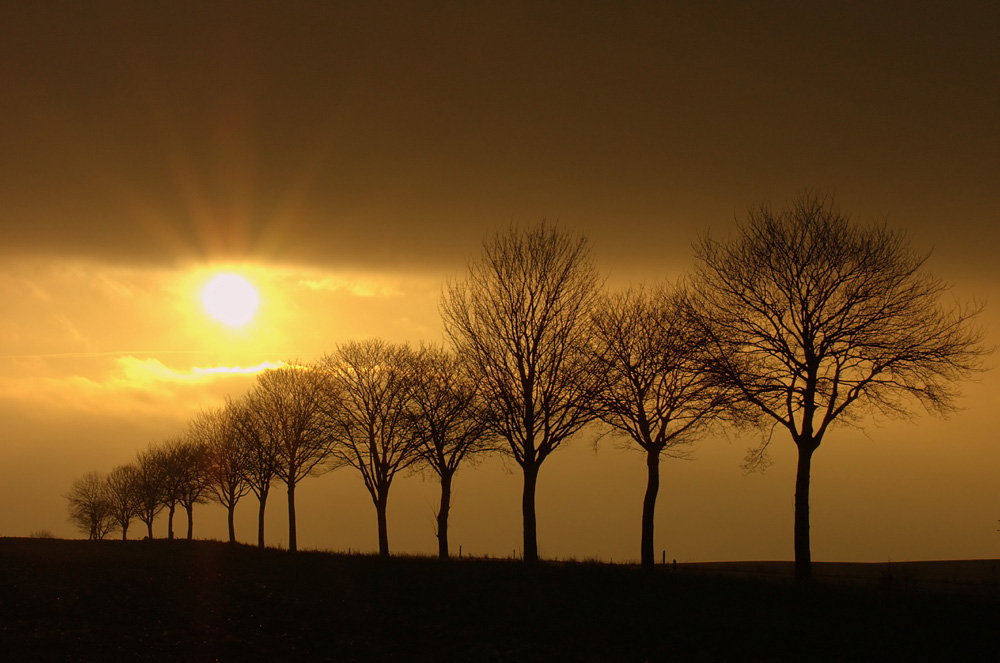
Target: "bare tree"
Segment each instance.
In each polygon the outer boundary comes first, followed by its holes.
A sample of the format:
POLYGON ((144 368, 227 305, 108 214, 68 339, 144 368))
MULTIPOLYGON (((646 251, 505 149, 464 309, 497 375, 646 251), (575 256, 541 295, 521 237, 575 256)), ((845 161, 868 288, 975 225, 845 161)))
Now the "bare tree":
POLYGON ((410 423, 420 457, 420 463, 431 470, 439 477, 441 488, 440 506, 436 518, 436 525, 440 559, 447 559, 449 555, 448 525, 453 479, 461 463, 482 454, 498 450, 498 438, 491 432, 478 388, 456 355, 436 346, 424 346, 413 356, 409 382, 409 405, 410 423))
POLYGON ((164 484, 162 464, 159 459, 159 453, 156 446, 150 445, 147 449, 138 453, 134 466, 136 470, 136 486, 138 507, 138 517, 147 526, 147 536, 150 541, 154 538, 153 529, 153 522, 164 506, 163 496, 164 492, 164 484))
POLYGON ((108 496, 113 516, 122 535, 122 540, 127 540, 127 532, 132 519, 139 515, 140 507, 138 491, 138 479, 136 466, 129 464, 125 464, 114 468, 106 477, 108 496))
POLYGON ((114 530, 117 524, 114 516, 111 502, 109 498, 105 476, 93 470, 74 482, 70 491, 66 496, 70 519, 80 531, 88 535, 89 540, 101 540, 114 530))
POLYGON ((289 551, 297 550, 295 510, 295 487, 303 479, 330 469, 325 464, 331 450, 323 422, 322 406, 327 395, 323 373, 306 366, 289 365, 280 368, 270 369, 259 374, 256 385, 249 397, 250 408, 255 418, 255 424, 266 443, 275 449, 277 462, 275 468, 276 476, 286 483, 288 500, 289 532, 289 551))
POLYGON ((193 540, 193 508, 195 504, 205 504, 210 493, 209 460, 208 447, 202 440, 187 438, 181 443, 178 449, 178 468, 181 473, 182 479, 180 486, 180 504, 184 507, 187 517, 187 529, 186 536, 187 540, 193 540))
MULTIPOLYGON (((906 236, 881 224, 853 225, 831 199, 806 194, 779 212, 765 205, 750 210, 747 221, 739 225, 736 237, 719 241, 705 234, 696 245, 698 308, 711 323, 715 373, 772 422, 788 431, 798 450, 795 499, 794 540, 796 578, 804 582, 812 578, 809 533, 809 481, 812 456, 834 422, 856 423, 866 414, 907 416, 916 402, 932 413, 945 414, 952 410, 958 393, 954 384, 982 369, 984 331, 974 326, 982 305, 946 305, 947 284, 924 269, 927 256, 914 252, 906 236)), ((766 457, 766 442, 747 456, 750 465, 766 457)))
POLYGON ((241 434, 238 404, 227 397, 225 406, 219 409, 203 412, 193 419, 188 430, 188 439, 205 447, 206 451, 206 466, 207 486, 213 498, 227 509, 229 543, 236 543, 234 515, 236 506, 240 499, 250 492, 250 486, 246 479, 250 454, 245 437, 241 434))
POLYGON ((731 404, 727 389, 720 387, 705 370, 707 362, 705 338, 701 326, 690 316, 683 289, 661 287, 653 290, 633 289, 604 297, 594 316, 593 350, 600 373, 607 381, 594 401, 599 416, 616 434, 627 437, 645 452, 647 467, 647 486, 643 502, 641 536, 641 564, 648 567, 654 566, 654 510, 660 483, 659 468, 661 455, 678 458, 689 458, 689 447, 713 422, 715 417, 731 404))
POLYGON ((327 414, 332 438, 337 440, 332 452, 340 463, 352 466, 359 471, 376 508, 380 556, 389 555, 386 510, 391 483, 398 472, 413 464, 419 458, 417 444, 410 428, 407 412, 412 351, 406 346, 389 344, 379 338, 342 344, 334 354, 324 357, 320 367, 330 375, 331 392, 327 404, 327 414))
POLYGON ((247 451, 243 471, 243 478, 258 500, 258 547, 265 548, 265 512, 272 479, 276 476, 278 464, 278 454, 276 445, 270 436, 265 434, 263 418, 255 411, 250 395, 232 403, 234 421, 240 440, 240 445, 247 451))
POLYGON ((590 317, 600 283, 589 256, 589 242, 543 222, 522 232, 514 226, 485 240, 481 259, 470 263, 465 280, 448 282, 440 305, 446 332, 458 353, 469 362, 490 410, 488 418, 496 433, 507 441, 511 454, 522 470, 524 481, 522 507, 525 562, 538 561, 535 501, 537 478, 542 462, 566 440, 593 419, 590 403, 600 389, 589 351, 590 317))
POLYGON ((177 505, 181 503, 185 490, 185 484, 187 480, 186 457, 183 439, 173 438, 152 449, 155 461, 159 465, 160 498, 168 514, 168 539, 174 539, 173 521, 177 505))

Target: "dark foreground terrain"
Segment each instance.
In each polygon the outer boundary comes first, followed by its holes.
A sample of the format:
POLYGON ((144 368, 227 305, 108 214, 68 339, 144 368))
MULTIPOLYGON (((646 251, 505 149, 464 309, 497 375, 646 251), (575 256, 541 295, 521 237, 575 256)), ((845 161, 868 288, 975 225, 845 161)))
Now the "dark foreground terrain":
POLYGON ((502 661, 833 660, 997 660, 1000 653, 1000 598, 995 579, 977 576, 937 592, 898 580, 891 568, 868 567, 867 574, 848 573, 851 582, 823 582, 801 589, 787 582, 780 566, 683 565, 679 568, 661 567, 651 573, 623 565, 543 563, 529 568, 515 561, 465 560, 442 563, 432 559, 347 556, 308 552, 298 554, 204 541, 98 542, 0 538, 0 658, 4 661, 502 661))

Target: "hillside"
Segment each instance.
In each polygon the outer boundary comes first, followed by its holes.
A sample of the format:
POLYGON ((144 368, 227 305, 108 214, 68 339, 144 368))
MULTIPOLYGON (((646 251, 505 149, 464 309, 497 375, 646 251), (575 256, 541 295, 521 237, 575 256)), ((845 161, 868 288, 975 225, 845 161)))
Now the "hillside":
POLYGON ((635 567, 584 563, 543 563, 531 568, 512 561, 465 560, 442 563, 434 559, 346 556, 315 552, 291 553, 204 541, 100 542, 0 538, 0 648, 6 661, 74 660, 184 661, 381 660, 544 661, 944 659, 962 651, 967 661, 995 652, 996 619, 1000 606, 995 583, 967 583, 977 591, 923 592, 874 576, 848 584, 823 584, 805 589, 766 576, 767 569, 733 565, 683 565, 647 573, 635 567))

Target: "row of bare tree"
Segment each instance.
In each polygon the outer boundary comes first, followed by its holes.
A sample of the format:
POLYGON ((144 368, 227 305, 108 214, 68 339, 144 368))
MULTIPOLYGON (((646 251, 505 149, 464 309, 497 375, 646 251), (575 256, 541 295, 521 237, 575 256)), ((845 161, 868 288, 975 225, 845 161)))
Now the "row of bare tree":
MULTIPOLYGON (((518 463, 523 475, 524 560, 537 561, 535 494, 540 465, 567 440, 595 420, 645 451, 648 474, 642 513, 641 561, 653 565, 653 521, 661 457, 685 455, 687 446, 716 424, 763 430, 764 442, 747 453, 747 467, 764 467, 774 428, 786 429, 798 449, 794 539, 797 578, 810 579, 808 496, 811 458, 834 422, 856 423, 866 414, 907 415, 913 402, 941 414, 955 408, 955 383, 982 369, 984 330, 974 325, 982 305, 944 304, 947 285, 923 268, 927 256, 913 252, 905 235, 880 224, 854 225, 829 198, 806 194, 778 212, 765 205, 752 209, 733 237, 719 241, 706 234, 695 244, 696 268, 685 282, 607 293, 592 262, 588 240, 545 223, 521 230, 514 226, 485 240, 481 258, 470 263, 465 277, 447 283, 440 311, 451 350, 397 346, 375 340, 346 344, 317 363, 264 372, 247 398, 195 420, 184 444, 205 450, 209 491, 232 512, 238 497, 253 489, 263 509, 271 476, 288 486, 289 547, 295 549, 294 487, 304 476, 347 464, 360 472, 378 513, 380 552, 388 554, 385 508, 394 475, 419 462, 441 477, 442 499, 438 520, 440 553, 447 556, 447 518, 451 478, 464 457, 500 450, 518 463), (249 457, 266 470, 246 470, 249 457)), ((165 509, 198 501, 180 487, 177 496, 158 498, 165 509)), ((103 529, 82 517, 80 526, 97 536, 103 529)), ((171 445, 146 455, 170 454, 171 445)))
POLYGON ((68 496, 71 518, 89 538, 102 538, 117 530, 125 539, 130 520, 138 518, 147 525, 147 537, 153 538, 152 521, 162 509, 168 512, 168 537, 173 539, 173 518, 177 505, 184 506, 188 517, 188 538, 192 538, 192 506, 212 499, 228 509, 229 541, 236 541, 234 515, 238 502, 252 492, 258 501, 258 545, 264 546, 264 515, 272 480, 286 485, 290 551, 297 548, 295 488, 303 479, 349 465, 359 472, 376 508, 380 554, 388 554, 387 505, 391 485, 398 472, 418 466, 437 475, 441 485, 441 501, 437 521, 440 556, 448 557, 448 518, 453 477, 463 461, 499 448, 482 416, 481 394, 454 354, 430 345, 417 349, 373 339, 341 345, 336 352, 313 364, 292 363, 260 373, 253 389, 239 400, 228 399, 222 408, 201 413, 189 423, 184 437, 153 446, 137 455, 136 460, 103 476, 93 471, 75 482, 68 496))
POLYGON ((91 539, 102 539, 118 530, 125 540, 131 521, 138 519, 146 525, 149 538, 153 536, 153 521, 165 508, 168 512, 168 537, 173 538, 173 518, 178 506, 185 508, 188 516, 188 539, 193 535, 192 511, 195 504, 204 502, 210 486, 208 448, 180 438, 171 440, 138 453, 134 462, 116 467, 107 474, 92 471, 75 481, 67 496, 71 521, 91 539))

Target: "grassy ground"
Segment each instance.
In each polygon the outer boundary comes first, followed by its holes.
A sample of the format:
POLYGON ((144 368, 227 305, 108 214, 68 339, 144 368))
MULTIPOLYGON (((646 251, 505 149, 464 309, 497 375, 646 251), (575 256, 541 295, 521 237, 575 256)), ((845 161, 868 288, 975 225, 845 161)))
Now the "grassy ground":
MULTIPOLYGON (((908 592, 982 596, 1000 598, 1000 560, 952 560, 909 562, 851 563, 837 562, 813 562, 813 575, 820 584, 861 587, 877 587, 908 592)), ((678 568, 685 571, 746 578, 765 579, 781 582, 794 580, 794 563, 789 562, 719 562, 682 564, 678 568)))
POLYGON ((995 582, 970 583, 976 591, 927 592, 872 574, 870 581, 797 588, 763 569, 738 571, 738 565, 661 567, 651 574, 634 567, 598 564, 544 563, 531 567, 513 561, 465 560, 442 563, 432 559, 348 556, 311 552, 297 554, 203 541, 97 542, 0 538, 0 649, 3 661, 361 661, 394 660, 479 661, 842 660, 997 660, 1000 599, 995 582))

